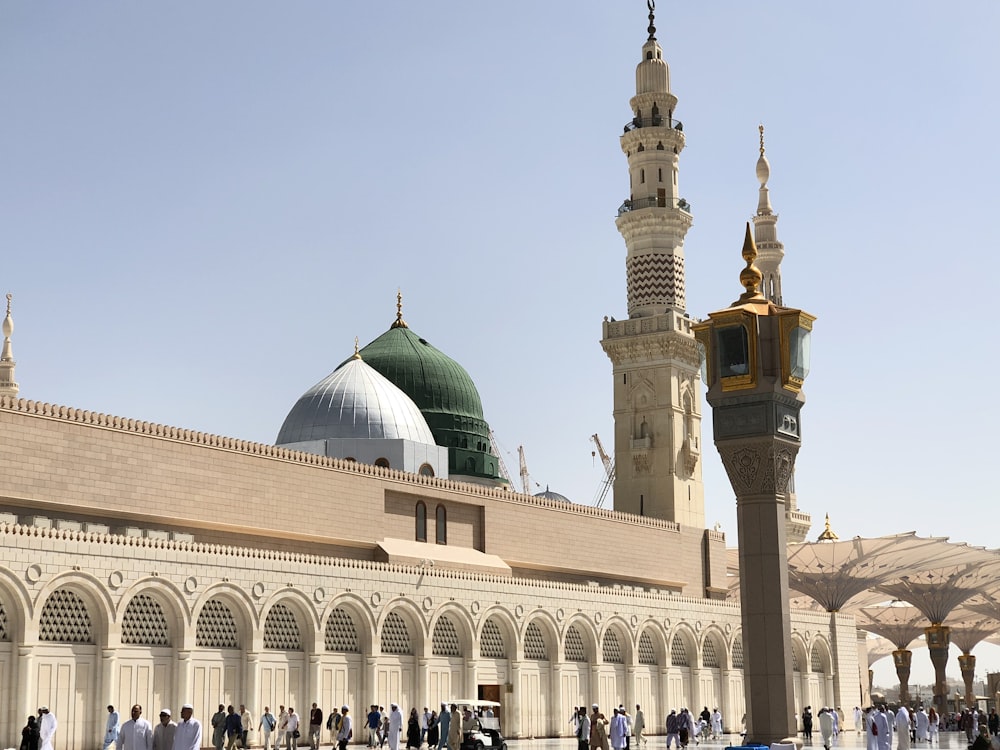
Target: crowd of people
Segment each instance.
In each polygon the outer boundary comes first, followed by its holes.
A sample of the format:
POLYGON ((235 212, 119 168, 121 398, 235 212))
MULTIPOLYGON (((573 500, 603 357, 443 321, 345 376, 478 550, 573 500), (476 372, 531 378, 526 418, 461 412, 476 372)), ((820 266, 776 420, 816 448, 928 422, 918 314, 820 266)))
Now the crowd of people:
MULTIPOLYGON (((348 705, 330 713, 325 723, 323 710, 313 703, 308 715, 308 724, 304 724, 294 707, 280 705, 276 716, 267 706, 256 721, 245 705, 218 705, 218 711, 210 718, 211 744, 216 750, 243 750, 251 746, 250 735, 254 730, 260 734, 258 745, 265 750, 298 750, 304 733, 308 739, 301 743, 303 750, 308 742, 309 750, 320 750, 323 726, 330 732, 331 744, 343 750, 354 740, 353 721, 348 705)), ((416 708, 411 709, 404 733, 403 716, 397 704, 391 703, 388 713, 382 706, 371 705, 364 724, 368 747, 399 750, 401 739, 410 750, 419 750, 425 743, 428 750, 460 750, 464 734, 478 730, 482 718, 495 716, 491 707, 482 708, 478 714, 466 707, 460 712, 458 704, 440 704, 440 712, 426 708, 419 714, 416 708)), ((123 723, 113 704, 108 706, 102 750, 158 750, 200 750, 202 746, 202 724, 193 715, 193 705, 185 704, 181 710, 181 722, 174 722, 170 708, 162 708, 155 728, 143 716, 143 707, 137 703, 131 707, 131 718, 123 723)), ((38 709, 37 715, 29 716, 23 729, 20 750, 53 750, 53 739, 58 723, 54 714, 44 705, 38 709)))
MULTIPOLYGON (((585 706, 575 708, 570 720, 580 750, 641 750, 647 745, 645 717, 640 705, 636 704, 634 714, 630 714, 623 704, 613 709, 611 720, 601 711, 598 704, 593 704, 589 714, 585 706)), ((719 739, 723 736, 723 719, 718 707, 710 712, 706 706, 697 718, 686 708, 672 710, 666 719, 667 749, 675 746, 685 749, 692 740, 697 746, 702 740, 719 739)))
MULTIPOLYGON (((173 722, 171 709, 165 708, 161 710, 159 723, 154 727, 143 716, 143 706, 136 704, 130 708, 130 719, 121 723, 119 714, 113 705, 109 705, 103 744, 104 750, 108 750, 112 744, 118 750, 200 750, 202 738, 201 723, 193 717, 193 706, 187 703, 181 707, 181 722, 173 722)), ((38 715, 28 717, 26 726, 22 730, 20 750, 53 750, 53 739, 58 726, 56 716, 45 706, 38 708, 38 715)))

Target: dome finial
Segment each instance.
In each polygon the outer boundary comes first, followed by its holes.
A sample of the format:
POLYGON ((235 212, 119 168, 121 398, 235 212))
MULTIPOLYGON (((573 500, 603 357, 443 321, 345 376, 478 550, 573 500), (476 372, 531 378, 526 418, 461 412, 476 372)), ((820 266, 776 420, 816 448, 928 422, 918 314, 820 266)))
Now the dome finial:
POLYGON ((352 359, 362 359, 359 349, 359 338, 356 336, 354 340, 354 351, 352 359))
POLYGON ((760 143, 760 156, 764 157, 765 153, 764 136, 764 128, 763 124, 759 124, 758 131, 759 129, 760 143))
POLYGON ((395 321, 392 323, 391 328, 408 328, 408 326, 402 317, 402 301, 401 288, 398 288, 397 293, 397 312, 395 321))
POLYGON ((758 253, 750 227, 750 223, 746 222, 746 228, 745 239, 742 251, 742 256, 746 263, 746 267, 740 272, 740 281, 746 290, 737 301, 741 303, 757 298, 763 298, 760 292, 760 285, 763 277, 759 269, 754 265, 754 261, 757 257, 758 253))
POLYGON ((825 530, 818 536, 817 541, 835 541, 840 538, 832 531, 830 521, 829 515, 827 512, 825 520, 825 530))
POLYGON ((648 41, 656 41, 655 34, 656 30, 654 22, 655 10, 655 0, 647 0, 647 5, 649 12, 648 18, 649 20, 649 25, 647 30, 649 34, 648 41))

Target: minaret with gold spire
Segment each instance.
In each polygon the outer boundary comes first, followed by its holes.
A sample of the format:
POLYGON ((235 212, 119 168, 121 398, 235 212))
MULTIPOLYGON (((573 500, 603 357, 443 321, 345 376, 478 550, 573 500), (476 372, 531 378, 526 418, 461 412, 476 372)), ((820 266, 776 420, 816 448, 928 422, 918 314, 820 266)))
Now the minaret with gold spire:
POLYGON ((0 396, 7 396, 16 397, 19 391, 19 386, 15 379, 15 360, 13 359, 11 339, 14 328, 11 311, 12 299, 12 294, 8 293, 6 297, 7 303, 5 317, 2 324, 3 344, 0 353, 0 396))
POLYGON ((755 243, 758 251, 757 265, 763 275, 762 284, 762 292, 768 300, 778 305, 782 305, 780 264, 784 255, 784 245, 777 240, 776 226, 779 216, 772 211, 767 185, 770 175, 770 165, 765 155, 764 134, 764 127, 761 123, 758 128, 760 137, 759 156, 756 167, 756 174, 760 184, 758 205, 756 213, 753 217, 755 243))
POLYGON ((656 37, 654 1, 647 0, 649 11, 648 33, 636 71, 636 94, 630 99, 631 116, 619 141, 628 163, 630 192, 618 211, 616 225, 626 244, 625 264, 628 320, 605 319, 601 344, 613 364, 615 439, 614 510, 669 520, 689 526, 704 528, 704 495, 700 461, 701 437, 700 356, 685 307, 684 238, 693 221, 689 204, 679 195, 678 162, 686 141, 681 123, 673 118, 678 98, 671 92, 669 69, 656 37))
MULTIPOLYGON (((761 291, 767 300, 777 305, 782 306, 782 294, 780 265, 784 255, 784 246, 777 238, 776 226, 778 219, 771 206, 767 184, 770 177, 770 166, 765 154, 764 127, 762 123, 758 128, 759 136, 759 156, 756 166, 756 175, 760 185, 757 211, 753 217, 755 245, 758 253, 755 263, 762 275, 761 291)), ((798 510, 794 472, 790 479, 786 499, 786 535, 789 543, 799 543, 805 540, 811 526, 811 516, 798 510)))

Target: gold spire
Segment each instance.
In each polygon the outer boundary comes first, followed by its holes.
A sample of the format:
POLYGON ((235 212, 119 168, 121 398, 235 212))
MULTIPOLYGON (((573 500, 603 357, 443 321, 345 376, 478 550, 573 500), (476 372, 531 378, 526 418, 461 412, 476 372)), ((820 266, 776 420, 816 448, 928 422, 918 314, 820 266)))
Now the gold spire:
POLYGON ((835 541, 840 538, 833 532, 831 528, 829 515, 827 512, 825 522, 825 530, 818 536, 817 541, 835 541))
POLYGON ((762 158, 765 154, 764 137, 764 128, 763 124, 759 124, 759 128, 758 128, 760 136, 760 155, 762 158))
POLYGON ((397 289, 397 312, 395 321, 391 324, 390 328, 408 328, 408 326, 402 317, 402 300, 401 289, 397 289))
POLYGON ((359 338, 356 336, 354 340, 354 351, 352 359, 358 359, 358 360, 362 359, 359 349, 359 338))
POLYGON ((764 299, 760 292, 760 284, 762 280, 762 275, 758 268, 753 263, 758 255, 749 222, 747 221, 744 245, 742 251, 742 256, 747 265, 740 273, 740 281, 746 290, 740 297, 738 302, 743 303, 758 298, 764 299))

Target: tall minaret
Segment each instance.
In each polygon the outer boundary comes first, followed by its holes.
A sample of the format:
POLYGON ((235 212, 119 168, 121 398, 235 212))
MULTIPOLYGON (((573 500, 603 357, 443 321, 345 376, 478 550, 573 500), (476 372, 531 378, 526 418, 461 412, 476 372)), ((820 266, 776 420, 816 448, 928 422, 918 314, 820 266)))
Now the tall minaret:
POLYGON ((15 379, 15 361, 12 354, 11 336, 14 328, 11 312, 12 294, 6 294, 7 303, 6 314, 2 324, 3 345, 0 351, 0 396, 7 396, 16 397, 19 391, 19 386, 15 379))
MULTIPOLYGON (((770 175, 770 166, 765 154, 764 127, 761 123, 758 128, 760 138, 759 157, 756 167, 756 174, 760 185, 757 212, 752 218, 754 225, 754 238, 758 253, 755 263, 762 275, 761 290, 767 300, 781 307, 782 297, 780 265, 784 255, 784 246, 777 238, 776 226, 779 216, 772 211, 767 185, 770 175)), ((811 525, 811 516, 798 510, 794 471, 789 480, 786 496, 786 538, 789 543, 799 543, 805 540, 811 525)))
POLYGON ((762 292, 767 300, 781 306, 782 302, 780 264, 784 254, 784 245, 777 240, 776 226, 779 216, 774 213, 770 204, 767 184, 770 174, 770 165, 765 155, 764 136, 764 127, 761 123, 758 128, 760 136, 760 155, 756 167, 756 175, 760 183, 758 207, 756 214, 752 219, 754 224, 754 238, 758 253, 756 264, 763 275, 762 292))
POLYGON ((655 35, 653 0, 649 0, 649 31, 636 71, 636 95, 629 101, 633 115, 619 141, 629 165, 630 192, 619 210, 616 224, 625 241, 628 321, 604 320, 602 346, 613 363, 615 436, 614 508, 620 511, 666 519, 689 526, 704 527, 704 496, 700 465, 701 433, 700 356, 685 309, 683 240, 692 222, 690 207, 678 192, 678 157, 686 142, 681 123, 673 119, 677 98, 670 92, 669 70, 655 35))

